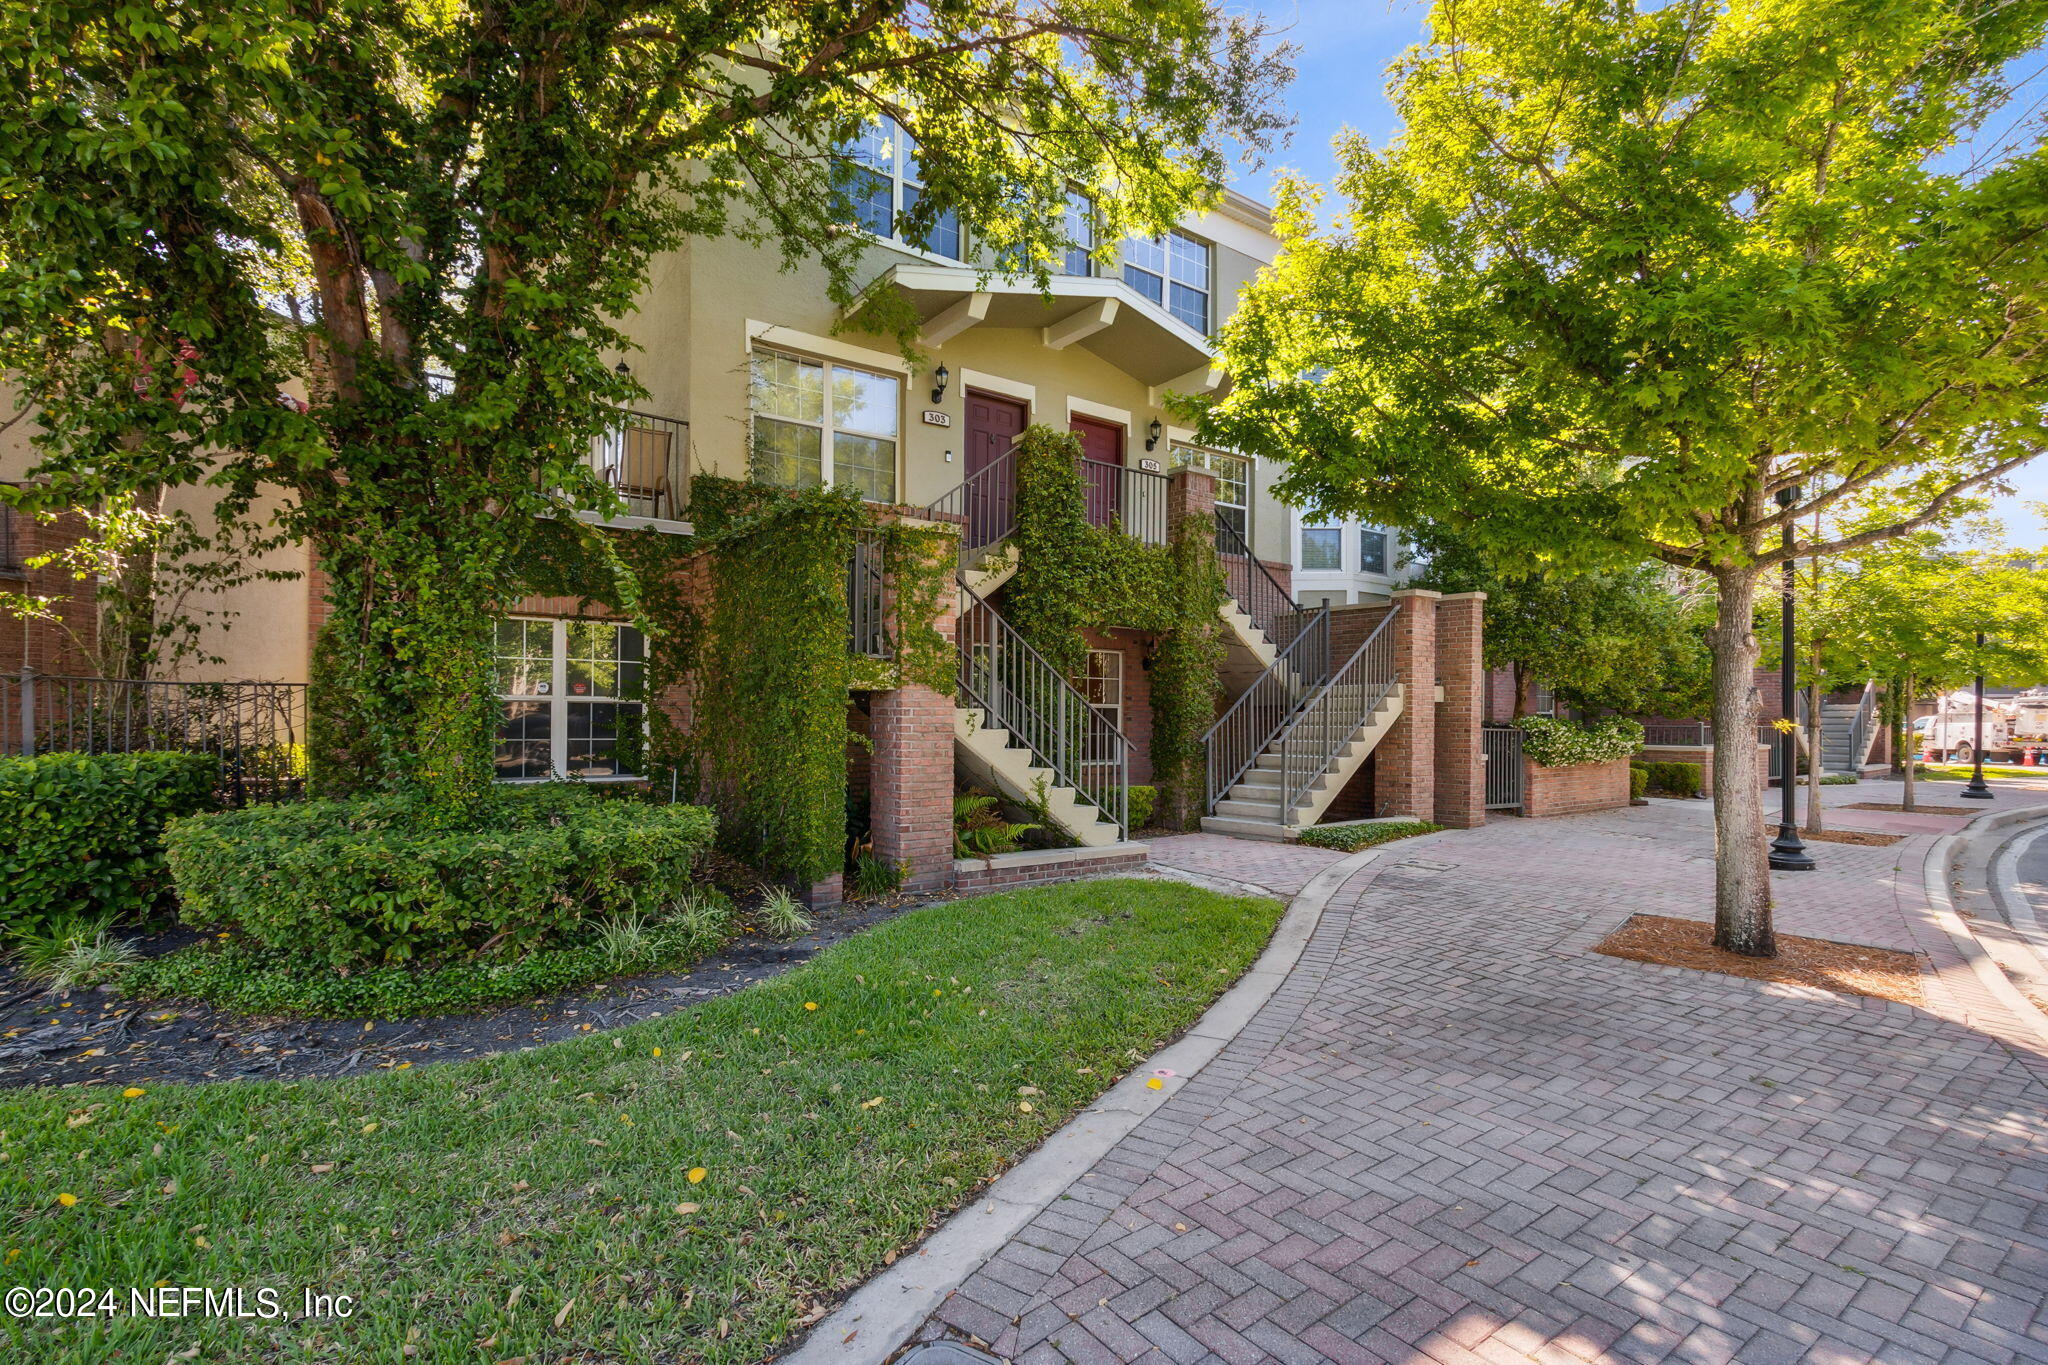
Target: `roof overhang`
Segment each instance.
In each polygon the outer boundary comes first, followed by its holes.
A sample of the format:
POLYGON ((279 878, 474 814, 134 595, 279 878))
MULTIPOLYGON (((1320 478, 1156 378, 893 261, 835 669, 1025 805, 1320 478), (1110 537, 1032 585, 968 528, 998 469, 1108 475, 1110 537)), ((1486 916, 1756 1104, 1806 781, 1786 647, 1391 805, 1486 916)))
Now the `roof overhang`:
POLYGON ((879 275, 846 312, 853 319, 879 290, 896 290, 921 319, 920 344, 936 349, 974 326, 1036 331, 1048 349, 1084 348, 1153 389, 1197 393, 1217 391, 1224 377, 1206 340, 1117 278, 1055 276, 1047 293, 1025 276, 987 275, 971 267, 898 262, 879 275))

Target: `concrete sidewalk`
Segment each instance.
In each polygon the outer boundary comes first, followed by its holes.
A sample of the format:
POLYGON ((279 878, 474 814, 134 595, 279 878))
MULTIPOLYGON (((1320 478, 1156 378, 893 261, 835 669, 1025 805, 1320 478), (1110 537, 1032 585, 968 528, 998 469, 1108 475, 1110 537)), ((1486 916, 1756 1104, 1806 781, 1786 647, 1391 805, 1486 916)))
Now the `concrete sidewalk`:
MULTIPOLYGON (((1705 802, 1662 802, 1603 815, 1494 824, 1395 844, 1336 893, 1293 973, 1243 1033, 961 1285, 919 1335, 968 1341, 1032 1365, 1062 1361, 2002 1361, 2048 1359, 2048 1055, 1977 983, 1929 914, 1919 879, 1934 827, 1887 848, 1816 844, 1822 871, 1778 877, 1782 931, 1922 951, 1931 963, 1928 1008, 1602 958, 1586 950, 1633 912, 1708 917, 1713 834, 1705 802)), ((1331 864, 1319 851, 1190 835, 1154 844, 1155 862, 1287 891, 1331 864)), ((1898 799, 1895 783, 1826 789, 1829 806, 1898 799)), ((2000 783, 2000 807, 2048 799, 2000 783)), ((1871 827, 1872 812, 1830 810, 1837 825, 1871 827)), ((1922 800, 1952 805, 1953 786, 1924 784, 1922 800)))

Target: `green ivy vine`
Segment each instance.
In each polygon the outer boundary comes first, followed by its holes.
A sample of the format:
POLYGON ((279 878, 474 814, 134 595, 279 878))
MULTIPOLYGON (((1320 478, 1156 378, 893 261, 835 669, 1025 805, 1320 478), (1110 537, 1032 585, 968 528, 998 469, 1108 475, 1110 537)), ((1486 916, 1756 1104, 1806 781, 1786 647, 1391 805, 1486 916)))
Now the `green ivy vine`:
POLYGON ((1088 646, 1084 631, 1122 627, 1151 633, 1155 638, 1150 671, 1153 730, 1150 748, 1161 822, 1185 828, 1200 815, 1203 761, 1201 738, 1213 720, 1225 647, 1217 609, 1227 591, 1214 546, 1214 530, 1204 519, 1184 518, 1171 525, 1166 545, 1146 545, 1114 528, 1089 525, 1078 437, 1034 425, 1018 441, 1015 548, 1020 565, 1005 588, 1004 616, 1047 661, 1072 676, 1083 670, 1088 646))

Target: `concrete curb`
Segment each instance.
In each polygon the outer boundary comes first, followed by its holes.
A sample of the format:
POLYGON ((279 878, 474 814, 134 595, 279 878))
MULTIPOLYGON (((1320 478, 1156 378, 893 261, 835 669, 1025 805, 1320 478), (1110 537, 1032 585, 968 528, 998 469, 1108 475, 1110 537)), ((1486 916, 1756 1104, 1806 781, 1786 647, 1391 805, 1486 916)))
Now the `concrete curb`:
MULTIPOLYGON (((1260 958, 1180 1038, 1135 1067, 1119 1082, 932 1233, 915 1251, 868 1281, 812 1328, 800 1347, 778 1358, 788 1365, 880 1365, 903 1346, 946 1297, 1237 1037, 1279 988, 1300 959, 1327 906, 1344 884, 1385 850, 1374 847, 1323 868, 1290 902, 1260 958), (1176 1071, 1176 1082, 1163 1090, 1149 1090, 1144 1082, 1160 1067, 1176 1071)), ((1239 894, 1273 895, 1271 891, 1228 879, 1157 868, 1153 872, 1239 894)))
POLYGON ((1923 862, 1923 890, 1933 922, 1946 934, 1961 958, 1968 964, 1985 990, 2014 1016, 2021 1028, 2032 1033, 2043 1051, 2048 1054, 2048 1016, 2031 1002, 2007 977, 1993 956, 1955 908, 1950 885, 1957 853, 1968 838, 2035 819, 2048 818, 2048 808, 2025 807, 1977 816, 1964 829, 1945 834, 1936 840, 1923 862))
POLYGON ((2031 897, 2020 889, 2018 864, 2025 851, 2035 842, 2048 836, 2048 821, 2008 841, 1990 860, 1989 890, 2004 912, 2008 923, 2044 966, 2048 969, 2048 929, 2044 929, 2034 911, 2031 897))

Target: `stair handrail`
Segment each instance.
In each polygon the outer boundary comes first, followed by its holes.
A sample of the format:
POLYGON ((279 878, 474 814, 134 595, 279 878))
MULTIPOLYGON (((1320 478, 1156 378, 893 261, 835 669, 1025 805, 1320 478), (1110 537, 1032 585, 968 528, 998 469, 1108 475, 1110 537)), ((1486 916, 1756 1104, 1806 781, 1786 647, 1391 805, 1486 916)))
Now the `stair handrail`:
POLYGON ((1870 745, 1874 737, 1872 730, 1877 695, 1875 680, 1867 680, 1859 704, 1850 735, 1850 772, 1859 774, 1867 758, 1870 745))
POLYGON ((1278 649, 1296 638, 1306 626, 1305 610, 1255 554, 1219 508, 1214 510, 1218 554, 1226 560, 1225 580, 1233 598, 1244 612, 1278 649), (1229 569, 1228 561, 1243 560, 1250 566, 1241 591, 1229 569), (1283 640, 1280 618, 1292 615, 1297 629, 1283 640))
POLYGON ((961 526, 959 562, 964 569, 980 552, 999 544, 1015 530, 1016 503, 1015 466, 1017 447, 1011 448, 922 509, 925 519, 957 521, 961 526), (1005 485, 1010 489, 1007 500, 998 495, 1005 485))
POLYGON ((1211 812, 1245 774, 1327 676, 1329 663, 1329 607, 1323 606, 1202 737, 1207 778, 1205 809, 1211 812))
POLYGON ((1300 710, 1278 742, 1282 748, 1280 822, 1285 826, 1310 786, 1324 774, 1337 751, 1349 743, 1358 726, 1371 716, 1399 680, 1394 664, 1394 639, 1388 628, 1400 613, 1401 605, 1396 602, 1340 669, 1336 670, 1300 710), (1358 689, 1355 697, 1349 694, 1354 685, 1358 689))
POLYGON ((1058 783, 1076 792, 1116 827, 1120 839, 1128 832, 1128 787, 1130 743, 1118 726, 1099 713, 1063 673, 1052 665, 988 603, 960 578, 962 600, 956 630, 956 675, 962 695, 986 712, 991 723, 1008 731, 1024 744, 1038 764, 1051 770, 1058 783), (977 647, 988 650, 986 665, 976 661, 977 647), (1041 706, 1033 698, 1050 698, 1052 707, 1041 706))

